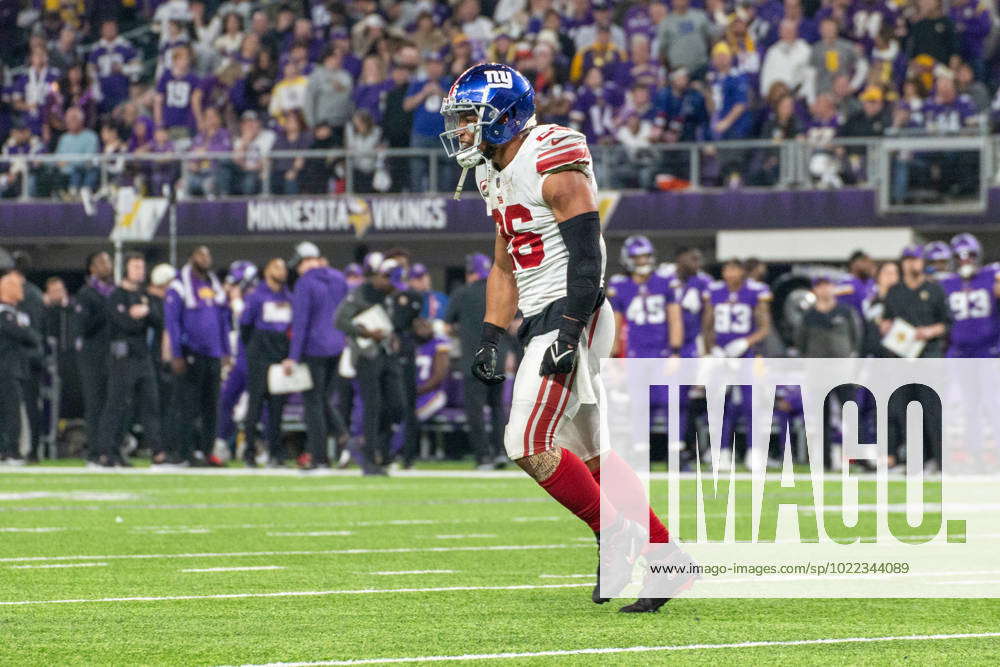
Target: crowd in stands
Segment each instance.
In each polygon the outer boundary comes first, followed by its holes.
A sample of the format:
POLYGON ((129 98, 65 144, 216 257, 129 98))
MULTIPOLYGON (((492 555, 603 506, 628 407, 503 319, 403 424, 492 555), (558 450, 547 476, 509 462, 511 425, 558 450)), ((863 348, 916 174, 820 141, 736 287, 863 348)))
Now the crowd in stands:
MULTIPOLYGON (((536 89, 539 121, 569 125, 585 133, 592 145, 626 152, 627 169, 611 170, 616 187, 652 187, 658 174, 689 178, 687 155, 655 150, 679 142, 804 139, 830 158, 814 171, 821 186, 857 180, 860 156, 826 148, 834 138, 985 130, 1000 103, 990 97, 995 81, 991 49, 996 10, 983 0, 749 0, 437 0, 305 0, 281 4, 250 0, 55 1, 3 2, 5 47, 0 75, 0 136, 6 161, 0 167, 0 195, 92 192, 98 187, 98 170, 89 162, 67 161, 52 169, 31 168, 31 154, 148 154, 185 152, 194 156, 182 173, 176 163, 123 161, 109 180, 158 193, 167 184, 193 196, 343 192, 350 168, 353 191, 424 191, 430 183, 428 158, 383 160, 378 148, 437 148, 443 126, 439 104, 454 79, 469 66, 485 60, 508 63, 523 71, 536 89), (270 150, 347 149, 363 158, 348 162, 323 158, 267 159, 270 150), (122 35, 121 26, 148 25, 157 36, 145 53, 122 35), (197 154, 233 150, 233 159, 197 159, 197 154)), ((700 177, 709 184, 773 184, 777 178, 777 160, 768 152, 711 162, 700 177)), ((441 162, 440 187, 449 188, 452 165, 441 162)))

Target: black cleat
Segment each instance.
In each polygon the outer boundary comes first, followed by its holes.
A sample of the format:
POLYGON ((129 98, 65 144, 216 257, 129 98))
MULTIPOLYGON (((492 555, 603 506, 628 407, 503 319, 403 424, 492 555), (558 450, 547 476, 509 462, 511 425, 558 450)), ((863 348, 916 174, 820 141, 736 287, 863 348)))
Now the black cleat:
MULTIPOLYGON (((631 581, 632 567, 646 541, 645 532, 640 525, 620 515, 608 530, 608 549, 599 550, 599 561, 597 571, 597 582, 592 592, 592 601, 601 605, 617 595, 631 581), (616 576, 611 581, 606 580, 603 589, 607 597, 601 596, 601 570, 602 564, 616 576)), ((600 534, 596 535, 600 545, 600 534)))
POLYGON ((637 601, 620 609, 620 613, 654 613, 672 599, 691 587, 700 576, 695 570, 697 565, 693 559, 673 543, 668 543, 656 546, 646 555, 647 565, 647 573, 637 601), (656 579, 655 586, 652 580, 654 576, 649 569, 651 565, 676 567, 679 571, 669 574, 661 572, 655 575, 656 579), (660 594, 669 592, 670 597, 650 597, 646 592, 660 594))

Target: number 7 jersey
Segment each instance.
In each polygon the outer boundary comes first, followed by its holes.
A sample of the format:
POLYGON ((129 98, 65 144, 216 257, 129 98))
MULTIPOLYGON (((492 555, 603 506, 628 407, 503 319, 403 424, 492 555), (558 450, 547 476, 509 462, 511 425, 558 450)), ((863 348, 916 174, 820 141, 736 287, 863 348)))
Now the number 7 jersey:
MULTIPOLYGON (((477 185, 497 226, 497 233, 507 242, 507 251, 513 259, 513 270, 519 294, 518 306, 525 317, 537 314, 553 301, 566 296, 568 253, 552 210, 542 197, 542 184, 550 174, 572 169, 585 173, 596 202, 597 187, 592 168, 592 162, 585 138, 581 133, 559 126, 546 124, 532 127, 512 161, 500 172, 485 163, 476 168, 477 185)), ((604 240, 600 237, 602 259, 602 285, 606 254, 604 240)))

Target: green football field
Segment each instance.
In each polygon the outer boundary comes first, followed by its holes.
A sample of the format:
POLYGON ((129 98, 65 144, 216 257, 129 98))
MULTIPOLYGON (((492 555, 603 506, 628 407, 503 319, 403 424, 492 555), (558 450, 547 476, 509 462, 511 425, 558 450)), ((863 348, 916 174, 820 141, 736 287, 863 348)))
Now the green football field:
POLYGON ((368 479, 353 475, 223 474, 92 474, 76 469, 0 473, 0 663, 13 665, 122 664, 236 665, 277 663, 412 662, 456 660, 487 664, 605 664, 787 662, 814 664, 905 663, 997 664, 1000 660, 1000 636, 962 636, 1000 633, 1000 602, 989 600, 793 600, 677 599, 655 615, 616 614, 623 600, 596 607, 589 599, 597 553, 592 535, 527 478, 512 474, 477 476, 442 470, 439 475, 368 479))

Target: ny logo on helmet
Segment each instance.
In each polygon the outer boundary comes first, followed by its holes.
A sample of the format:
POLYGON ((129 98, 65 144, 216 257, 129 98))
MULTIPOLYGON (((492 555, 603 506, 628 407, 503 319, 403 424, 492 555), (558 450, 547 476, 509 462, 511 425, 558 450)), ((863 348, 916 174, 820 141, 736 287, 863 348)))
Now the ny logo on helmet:
POLYGON ((486 77, 487 84, 491 87, 513 88, 513 83, 511 71, 505 70, 486 70, 484 73, 486 77))

